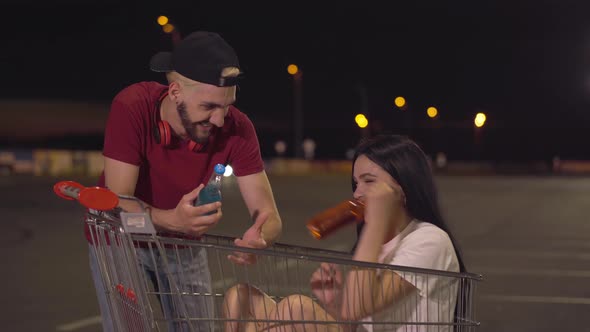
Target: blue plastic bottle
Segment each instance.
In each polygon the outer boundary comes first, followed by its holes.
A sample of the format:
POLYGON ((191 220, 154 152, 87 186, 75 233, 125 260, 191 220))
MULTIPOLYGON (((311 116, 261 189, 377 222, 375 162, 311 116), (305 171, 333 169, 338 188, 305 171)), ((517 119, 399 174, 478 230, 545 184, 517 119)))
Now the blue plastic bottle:
MULTIPOLYGON (((197 206, 212 203, 217 201, 221 201, 221 180, 225 171, 225 166, 221 164, 217 164, 214 168, 214 171, 205 187, 201 190, 197 198, 194 203, 194 206, 197 206)), ((204 215, 208 215, 216 213, 216 210, 208 212, 204 215)))

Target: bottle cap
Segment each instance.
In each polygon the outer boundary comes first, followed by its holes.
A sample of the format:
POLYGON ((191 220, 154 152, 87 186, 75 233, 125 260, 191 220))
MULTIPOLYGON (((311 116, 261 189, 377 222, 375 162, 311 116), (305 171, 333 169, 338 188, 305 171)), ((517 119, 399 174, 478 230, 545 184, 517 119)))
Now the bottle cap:
POLYGON ((214 170, 215 173, 220 175, 225 173, 225 166, 222 164, 216 164, 214 170))

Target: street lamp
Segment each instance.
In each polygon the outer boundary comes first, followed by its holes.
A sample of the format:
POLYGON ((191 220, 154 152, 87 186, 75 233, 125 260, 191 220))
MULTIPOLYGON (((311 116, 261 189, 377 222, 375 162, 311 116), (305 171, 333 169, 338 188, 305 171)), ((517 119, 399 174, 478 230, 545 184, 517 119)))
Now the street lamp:
MULTIPOLYGON (((361 115, 365 116, 365 121, 367 116, 371 117, 370 116, 369 104, 368 97, 368 93, 366 85, 362 82, 361 81, 358 85, 358 89, 359 91, 361 108, 360 109, 361 115)), ((365 126, 360 128, 362 129, 362 136, 365 137, 369 137, 371 134, 371 127, 368 127, 368 120, 365 122, 367 122, 365 126)), ((357 125, 361 126, 360 125, 358 121, 355 118, 355 121, 357 121, 357 125)))
POLYGON ((162 15, 157 18, 157 23, 161 26, 164 33, 172 35, 171 36, 173 44, 175 44, 179 42, 181 38, 180 34, 176 26, 170 23, 169 17, 162 15))
POLYGON ((294 140, 295 158, 303 158, 302 148, 303 126, 302 92, 302 73, 296 64, 291 64, 287 66, 287 71, 293 78, 294 107, 294 140))
POLYGON ((484 126, 486 120, 486 116, 485 114, 480 112, 481 113, 477 113, 474 120, 474 123, 476 127, 480 128, 484 126))
POLYGON ((166 16, 159 16, 157 19, 157 23, 161 26, 162 26, 166 25, 169 21, 168 17, 166 16))
POLYGON ((432 106, 427 108, 427 114, 430 118, 434 118, 438 115, 438 111, 436 107, 435 107, 432 106))
POLYGON ((483 127, 485 123, 487 118, 485 114, 486 113, 478 112, 475 117, 474 120, 474 143, 477 155, 478 153, 479 155, 479 148, 482 143, 482 135, 483 127))
POLYGON ((355 121, 359 128, 366 128, 368 125, 368 120, 364 114, 357 114, 355 117, 355 121))
POLYGON ((361 136, 364 138, 369 137, 369 122, 367 118, 364 114, 360 113, 355 116, 355 121, 361 132, 361 136))
POLYGON ((433 122, 427 126, 431 129, 429 131, 431 139, 431 148, 435 150, 435 152, 438 148, 439 142, 439 140, 437 140, 438 133, 440 126, 440 121, 438 121, 438 115, 439 113, 437 108, 433 106, 429 106, 426 111, 427 115, 432 121, 433 122))
POLYGON ((405 105, 406 105, 406 101, 404 97, 400 96, 399 96, 395 98, 394 102, 396 106, 402 110, 403 110, 405 105))
POLYGON ((293 64, 289 64, 291 65, 288 65, 287 70, 290 75, 295 75, 297 74, 299 70, 297 65, 293 64))
POLYGON ((403 111, 402 119, 404 124, 406 128, 410 131, 412 127, 412 116, 411 112, 406 112, 407 109, 408 111, 408 105, 406 100, 404 96, 399 96, 394 99, 394 103, 397 108, 402 111, 403 111))

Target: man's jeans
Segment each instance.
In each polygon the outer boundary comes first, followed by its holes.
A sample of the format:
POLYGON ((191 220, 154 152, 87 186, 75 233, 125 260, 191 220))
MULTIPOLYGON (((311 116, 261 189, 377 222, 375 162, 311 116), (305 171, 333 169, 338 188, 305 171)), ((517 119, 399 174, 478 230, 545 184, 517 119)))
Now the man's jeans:
MULTIPOLYGON (((144 273, 146 280, 150 280, 161 304, 164 318, 168 323, 168 331, 190 331, 186 318, 215 318, 213 300, 211 296, 211 279, 205 249, 196 247, 184 249, 178 249, 166 248, 167 265, 157 249, 136 248, 141 269, 144 273), (182 293, 189 293, 180 297, 174 285, 179 288, 182 293), (171 291, 172 296, 168 295, 171 291), (197 293, 201 295, 192 295, 197 293)), ((115 331, 115 327, 105 288, 98 266, 98 262, 93 246, 89 245, 90 266, 101 312, 104 331, 109 332, 115 331)), ((194 321, 190 323, 194 330, 199 332, 213 331, 213 323, 194 321)), ((114 285, 109 285, 109 292, 116 292, 114 285)))

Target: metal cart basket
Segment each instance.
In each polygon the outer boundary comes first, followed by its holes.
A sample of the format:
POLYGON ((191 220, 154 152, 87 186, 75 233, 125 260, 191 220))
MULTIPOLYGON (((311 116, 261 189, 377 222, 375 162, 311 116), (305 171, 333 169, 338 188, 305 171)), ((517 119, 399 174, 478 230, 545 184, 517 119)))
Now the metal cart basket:
MULTIPOLYGON (((483 278, 479 274, 457 273, 355 261, 346 253, 277 243, 266 249, 241 248, 234 245, 234 238, 216 235, 205 235, 199 238, 188 238, 180 234, 157 234, 146 212, 129 213, 115 209, 107 211, 89 209, 84 220, 92 229, 93 248, 99 263, 100 273, 104 283, 115 329, 119 331, 226 331, 228 326, 251 326, 256 330, 292 331, 284 328, 285 324, 305 326, 306 331, 473 331, 479 326, 475 314, 476 284, 483 278), (323 263, 329 263, 345 275, 351 271, 372 270, 379 274, 394 273, 416 285, 422 285, 419 292, 413 292, 390 304, 398 310, 385 310, 362 321, 351 321, 336 317, 331 321, 315 315, 285 320, 271 313, 273 308, 262 308, 269 314, 262 318, 244 314, 231 318, 227 317, 227 291, 240 285, 259 292, 275 303, 301 296, 316 299, 310 287, 310 276, 323 263), (237 252, 257 255, 257 263, 249 265, 234 264, 227 257, 237 252), (425 308, 423 299, 428 299, 425 308)), ((252 304, 249 291, 241 294, 243 302, 252 304)), ((119 199, 135 200, 141 206, 141 202, 132 197, 119 196, 119 199)))

